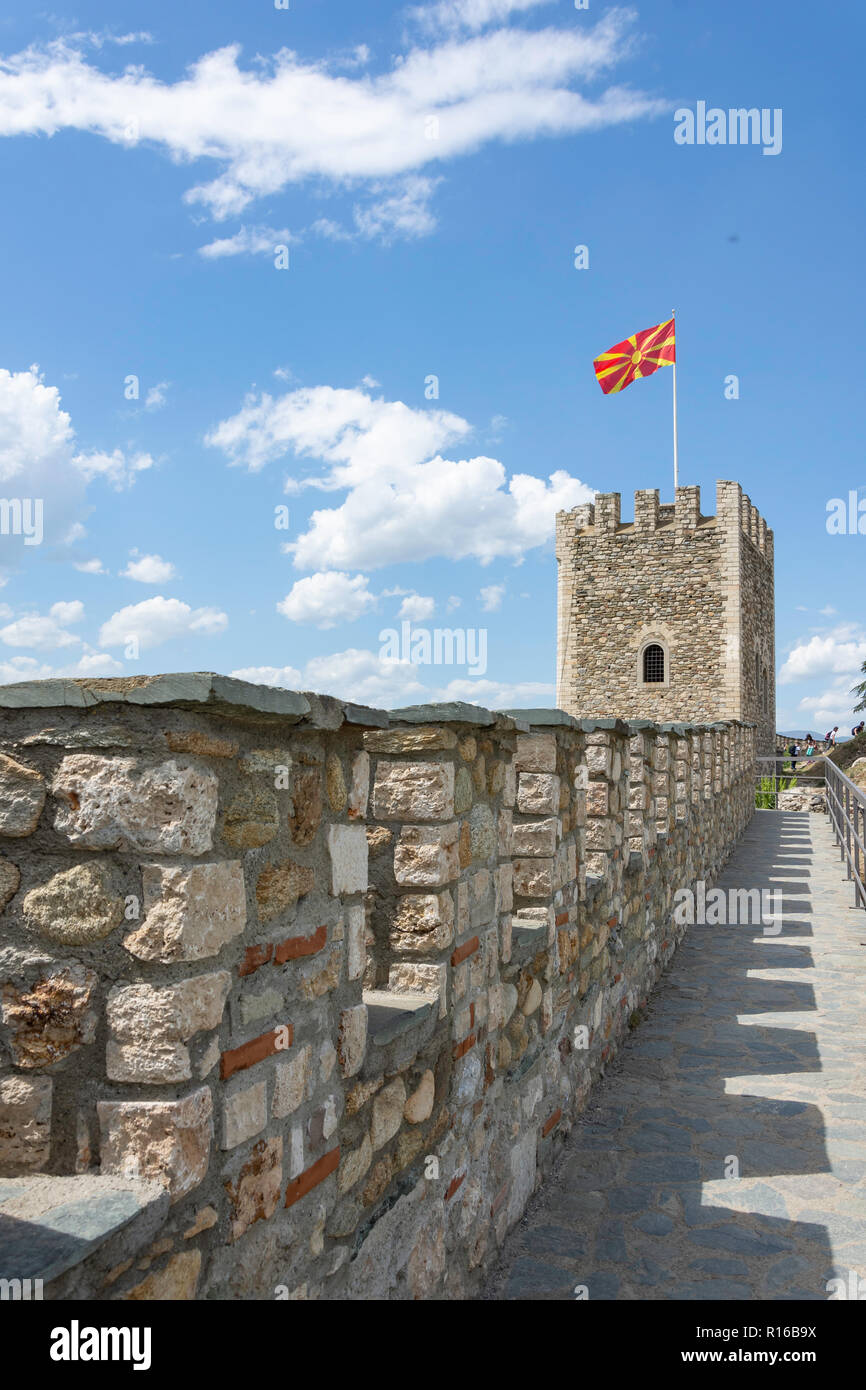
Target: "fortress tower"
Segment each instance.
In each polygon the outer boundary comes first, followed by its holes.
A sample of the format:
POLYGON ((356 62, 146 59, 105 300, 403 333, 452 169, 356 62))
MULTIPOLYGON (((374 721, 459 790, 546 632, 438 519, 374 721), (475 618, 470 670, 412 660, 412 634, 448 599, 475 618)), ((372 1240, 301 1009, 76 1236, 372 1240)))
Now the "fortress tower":
POLYGON ((621 523, 620 493, 598 494, 595 503, 557 514, 556 547, 558 566, 557 706, 578 717, 644 718, 668 722, 711 722, 734 718, 758 724, 758 753, 773 753, 775 729, 773 534, 736 481, 717 481, 715 516, 701 516, 699 487, 677 487, 675 504, 660 505, 658 489, 635 492, 634 522, 621 523))

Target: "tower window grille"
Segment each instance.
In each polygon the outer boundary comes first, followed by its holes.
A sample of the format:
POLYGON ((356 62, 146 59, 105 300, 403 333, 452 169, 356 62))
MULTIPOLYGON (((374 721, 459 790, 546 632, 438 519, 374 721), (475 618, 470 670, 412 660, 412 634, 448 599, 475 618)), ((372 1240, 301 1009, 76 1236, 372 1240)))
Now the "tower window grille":
POLYGON ((645 683, 665 683, 665 656, 664 649, 659 644, 650 644, 645 649, 643 655, 643 679, 645 683))

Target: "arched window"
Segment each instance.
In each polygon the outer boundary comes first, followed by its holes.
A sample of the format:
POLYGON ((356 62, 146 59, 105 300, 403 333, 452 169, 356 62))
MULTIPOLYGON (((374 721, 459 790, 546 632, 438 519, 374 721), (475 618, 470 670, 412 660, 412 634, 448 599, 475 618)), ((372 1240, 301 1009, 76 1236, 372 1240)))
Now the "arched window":
POLYGON ((665 665, 665 653, 663 647, 657 643, 651 643, 644 648, 643 655, 643 682, 648 683, 664 683, 666 678, 665 665))

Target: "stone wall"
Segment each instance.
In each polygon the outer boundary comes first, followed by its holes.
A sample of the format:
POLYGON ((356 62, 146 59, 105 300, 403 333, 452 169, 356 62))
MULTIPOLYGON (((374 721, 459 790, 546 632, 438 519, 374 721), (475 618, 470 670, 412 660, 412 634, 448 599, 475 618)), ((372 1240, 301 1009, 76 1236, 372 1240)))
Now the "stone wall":
POLYGON ((753 811, 755 731, 739 722, 706 727, 575 720, 557 710, 492 712, 464 704, 386 712, 206 675, 82 683, 46 682, 0 690, 0 1004, 0 1173, 144 1181, 166 1191, 169 1203, 143 1249, 116 1235, 49 1285, 46 1296, 98 1298, 461 1298, 471 1295, 642 1007, 683 932, 671 919, 674 891, 717 874, 753 811))
POLYGON ((699 487, 678 487, 673 505, 660 505, 658 490, 636 491, 633 522, 622 521, 620 494, 599 494, 594 502, 557 515, 558 605, 557 702, 573 715, 603 717, 615 710, 625 717, 708 722, 734 718, 758 724, 758 750, 772 753, 775 729, 773 535, 737 482, 718 481, 715 516, 702 516, 699 487), (648 643, 659 643, 666 653, 666 681, 656 683, 643 682, 641 654, 648 643))

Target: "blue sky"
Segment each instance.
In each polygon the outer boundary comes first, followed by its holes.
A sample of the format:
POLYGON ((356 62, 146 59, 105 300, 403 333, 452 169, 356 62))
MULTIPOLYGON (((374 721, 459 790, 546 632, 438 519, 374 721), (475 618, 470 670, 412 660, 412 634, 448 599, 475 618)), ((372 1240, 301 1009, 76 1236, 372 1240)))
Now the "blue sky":
POLYGON ((716 477, 738 478, 776 532, 778 727, 814 729, 852 722, 849 689, 866 655, 863 603, 866 534, 828 535, 829 499, 866 496, 862 446, 863 348, 862 5, 839 3, 827 17, 806 4, 661 0, 630 7, 562 0, 290 1, 290 5, 204 3, 55 7, 49 15, 8 0, 0 24, 0 178, 5 193, 0 264, 0 492, 44 499, 44 543, 0 535, 0 678, 212 669, 397 706, 432 696, 503 705, 553 704, 555 653, 554 511, 604 491, 654 487, 671 499, 670 372, 604 398, 591 359, 624 336, 677 312, 681 482, 699 483, 711 513, 716 477), (382 663, 380 632, 404 622, 486 631, 486 669, 382 663), (675 109, 698 105, 782 109, 782 147, 675 144, 675 109), (574 269, 574 246, 589 247, 589 268, 574 269), (739 378, 739 399, 725 399, 727 376, 739 378))

